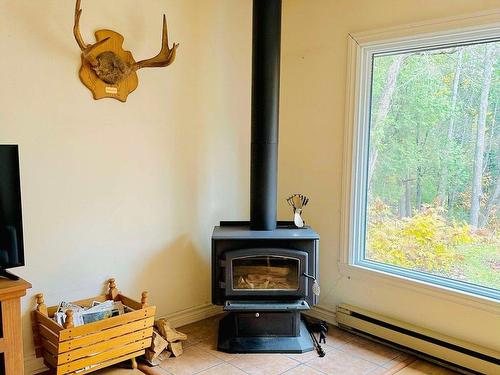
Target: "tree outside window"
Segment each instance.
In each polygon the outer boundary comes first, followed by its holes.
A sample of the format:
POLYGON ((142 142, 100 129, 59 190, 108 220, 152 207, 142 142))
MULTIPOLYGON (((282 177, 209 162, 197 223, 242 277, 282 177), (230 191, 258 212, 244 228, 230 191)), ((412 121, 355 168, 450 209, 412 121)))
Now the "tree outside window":
POLYGON ((368 159, 366 164, 367 197, 364 259, 371 261, 500 290, 500 41, 491 41, 410 52, 372 55, 372 71, 368 159))

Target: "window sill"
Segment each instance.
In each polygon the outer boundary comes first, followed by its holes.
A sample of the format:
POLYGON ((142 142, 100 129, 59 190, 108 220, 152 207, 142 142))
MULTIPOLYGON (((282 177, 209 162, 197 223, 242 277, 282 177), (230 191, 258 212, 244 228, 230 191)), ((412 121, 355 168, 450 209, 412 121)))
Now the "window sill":
POLYGON ((375 281, 385 283, 394 286, 407 289, 441 299, 445 299, 459 304, 469 306, 486 311, 500 314, 500 302, 495 299, 454 289, 428 282, 390 273, 360 265, 356 265, 340 262, 338 264, 340 274, 350 279, 371 282, 375 281))

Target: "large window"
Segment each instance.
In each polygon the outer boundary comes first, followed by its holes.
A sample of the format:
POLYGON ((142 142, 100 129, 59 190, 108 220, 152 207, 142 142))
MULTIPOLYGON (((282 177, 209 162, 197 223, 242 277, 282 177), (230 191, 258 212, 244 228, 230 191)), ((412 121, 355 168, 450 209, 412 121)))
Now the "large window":
POLYGON ((358 110, 352 185, 354 203, 351 238, 355 238, 351 263, 498 299, 500 287, 500 44, 498 37, 487 32, 472 39, 440 37, 438 42, 412 41, 394 46, 383 44, 361 48, 358 73, 358 110))

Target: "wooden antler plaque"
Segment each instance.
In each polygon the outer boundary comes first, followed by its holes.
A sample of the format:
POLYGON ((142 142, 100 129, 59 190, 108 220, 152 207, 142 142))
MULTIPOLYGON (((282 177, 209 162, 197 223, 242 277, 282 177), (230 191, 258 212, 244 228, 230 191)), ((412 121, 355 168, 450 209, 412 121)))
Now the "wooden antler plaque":
POLYGON ((123 49, 124 38, 121 34, 107 29, 95 31, 96 43, 91 45, 84 42, 79 29, 79 23, 82 12, 80 5, 82 0, 77 0, 75 9, 74 36, 82 52, 81 58, 82 62, 79 75, 82 82, 93 94, 94 99, 113 98, 125 102, 129 94, 137 88, 138 82, 137 70, 148 67, 165 67, 174 62, 179 44, 174 43, 171 49, 168 44, 168 35, 167 24, 165 14, 163 18, 162 47, 158 55, 152 58, 136 62, 131 53, 123 49))

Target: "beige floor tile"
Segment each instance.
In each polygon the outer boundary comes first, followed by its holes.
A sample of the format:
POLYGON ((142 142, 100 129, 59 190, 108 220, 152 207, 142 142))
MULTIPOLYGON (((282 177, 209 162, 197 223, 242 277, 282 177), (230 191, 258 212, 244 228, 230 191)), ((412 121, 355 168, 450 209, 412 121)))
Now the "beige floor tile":
POLYGON ((314 369, 304 364, 301 364, 296 367, 289 370, 282 375, 324 375, 324 373, 314 369))
MULTIPOLYGON (((317 352, 314 348, 314 350, 305 353, 299 354, 291 354, 289 353, 285 354, 286 356, 302 363, 304 363, 319 357, 317 352)), ((327 353, 335 348, 322 344, 321 345, 322 347, 325 352, 326 353, 327 353)))
POLYGON ((342 375, 360 375, 367 374, 378 367, 378 366, 371 362, 350 355, 337 349, 332 349, 324 358, 317 358, 307 362, 307 365, 327 374, 342 375))
POLYGON ((400 375, 452 375, 459 374, 455 372, 440 366, 435 365, 431 363, 421 360, 417 360, 395 374, 400 375))
POLYGON ((158 366, 151 367, 148 365, 143 363, 139 363, 139 368, 144 374, 149 375, 170 375, 172 374, 158 366))
MULTIPOLYGON (((309 361, 313 359, 318 357, 318 355, 316 351, 315 350, 301 354, 288 354, 290 353, 284 354, 288 357, 297 361, 301 363, 304 363, 309 361)), ((325 350, 326 352, 326 347, 325 350)))
POLYGON ((329 331, 326 338, 326 345, 336 348, 340 347, 353 340, 356 339, 356 336, 340 329, 332 325, 329 326, 329 331))
POLYGON ((202 341, 214 339, 217 337, 217 328, 209 326, 197 325, 199 326, 194 326, 189 328, 189 330, 185 330, 179 329, 179 330, 187 335, 187 340, 183 343, 186 348, 199 343, 202 341))
POLYGON ((187 325, 177 328, 180 331, 187 334, 192 333, 200 329, 210 330, 214 330, 217 331, 219 322, 221 318, 221 316, 217 316, 187 325))
POLYGON ((207 370, 201 372, 200 375, 246 375, 246 373, 239 369, 234 366, 227 363, 223 363, 223 364, 218 365, 207 370))
POLYGON ((300 363, 282 354, 237 354, 235 358, 229 362, 231 364, 246 372, 251 375, 276 375, 281 374, 290 369, 297 366, 300 363))
POLYGON ((175 375, 191 375, 203 371, 216 365, 222 363, 222 360, 199 348, 193 346, 185 349, 183 354, 177 358, 169 358, 161 363, 160 367, 175 375))
POLYGON ((377 366, 376 368, 370 371, 367 375, 390 375, 391 373, 392 372, 388 369, 380 366, 377 366))
POLYGON ((182 332, 187 334, 188 333, 192 332, 194 330, 198 329, 202 327, 206 327, 208 324, 209 320, 207 319, 199 321, 176 328, 177 329, 182 332))
POLYGON ((374 342, 370 340, 361 336, 353 335, 352 334, 350 335, 351 339, 347 341, 349 342, 361 346, 366 345, 374 342))
POLYGON ((344 345, 340 346, 339 349, 353 356, 355 356, 374 363, 380 366, 382 366, 386 364, 402 353, 397 350, 393 349, 387 346, 374 342, 360 338, 357 338, 352 340, 344 345))
MULTIPOLYGON (((451 371, 424 361, 416 361, 414 357, 331 326, 327 338, 327 344, 321 344, 328 355, 320 359, 315 351, 302 354, 232 354, 216 351, 218 324, 223 315, 178 328, 189 336, 185 344, 185 354, 178 358, 172 358, 166 361, 162 365, 161 375, 180 375, 205 374, 222 375, 231 374, 272 375, 276 374, 297 375, 323 375, 328 374, 341 375, 345 374, 360 375, 391 375, 395 374, 404 375, 450 375, 455 373, 451 371)), ((127 374, 133 375, 129 370, 127 374)))
POLYGON ((383 367, 388 368, 392 368, 399 365, 404 365, 402 366, 408 365, 417 359, 416 358, 416 357, 406 353, 402 353, 383 365, 383 367))
POLYGON ((220 359, 224 361, 229 361, 235 358, 236 358, 236 354, 223 352, 217 350, 217 338, 212 338, 214 339, 210 339, 202 341, 194 346, 208 352, 209 353, 220 359))

